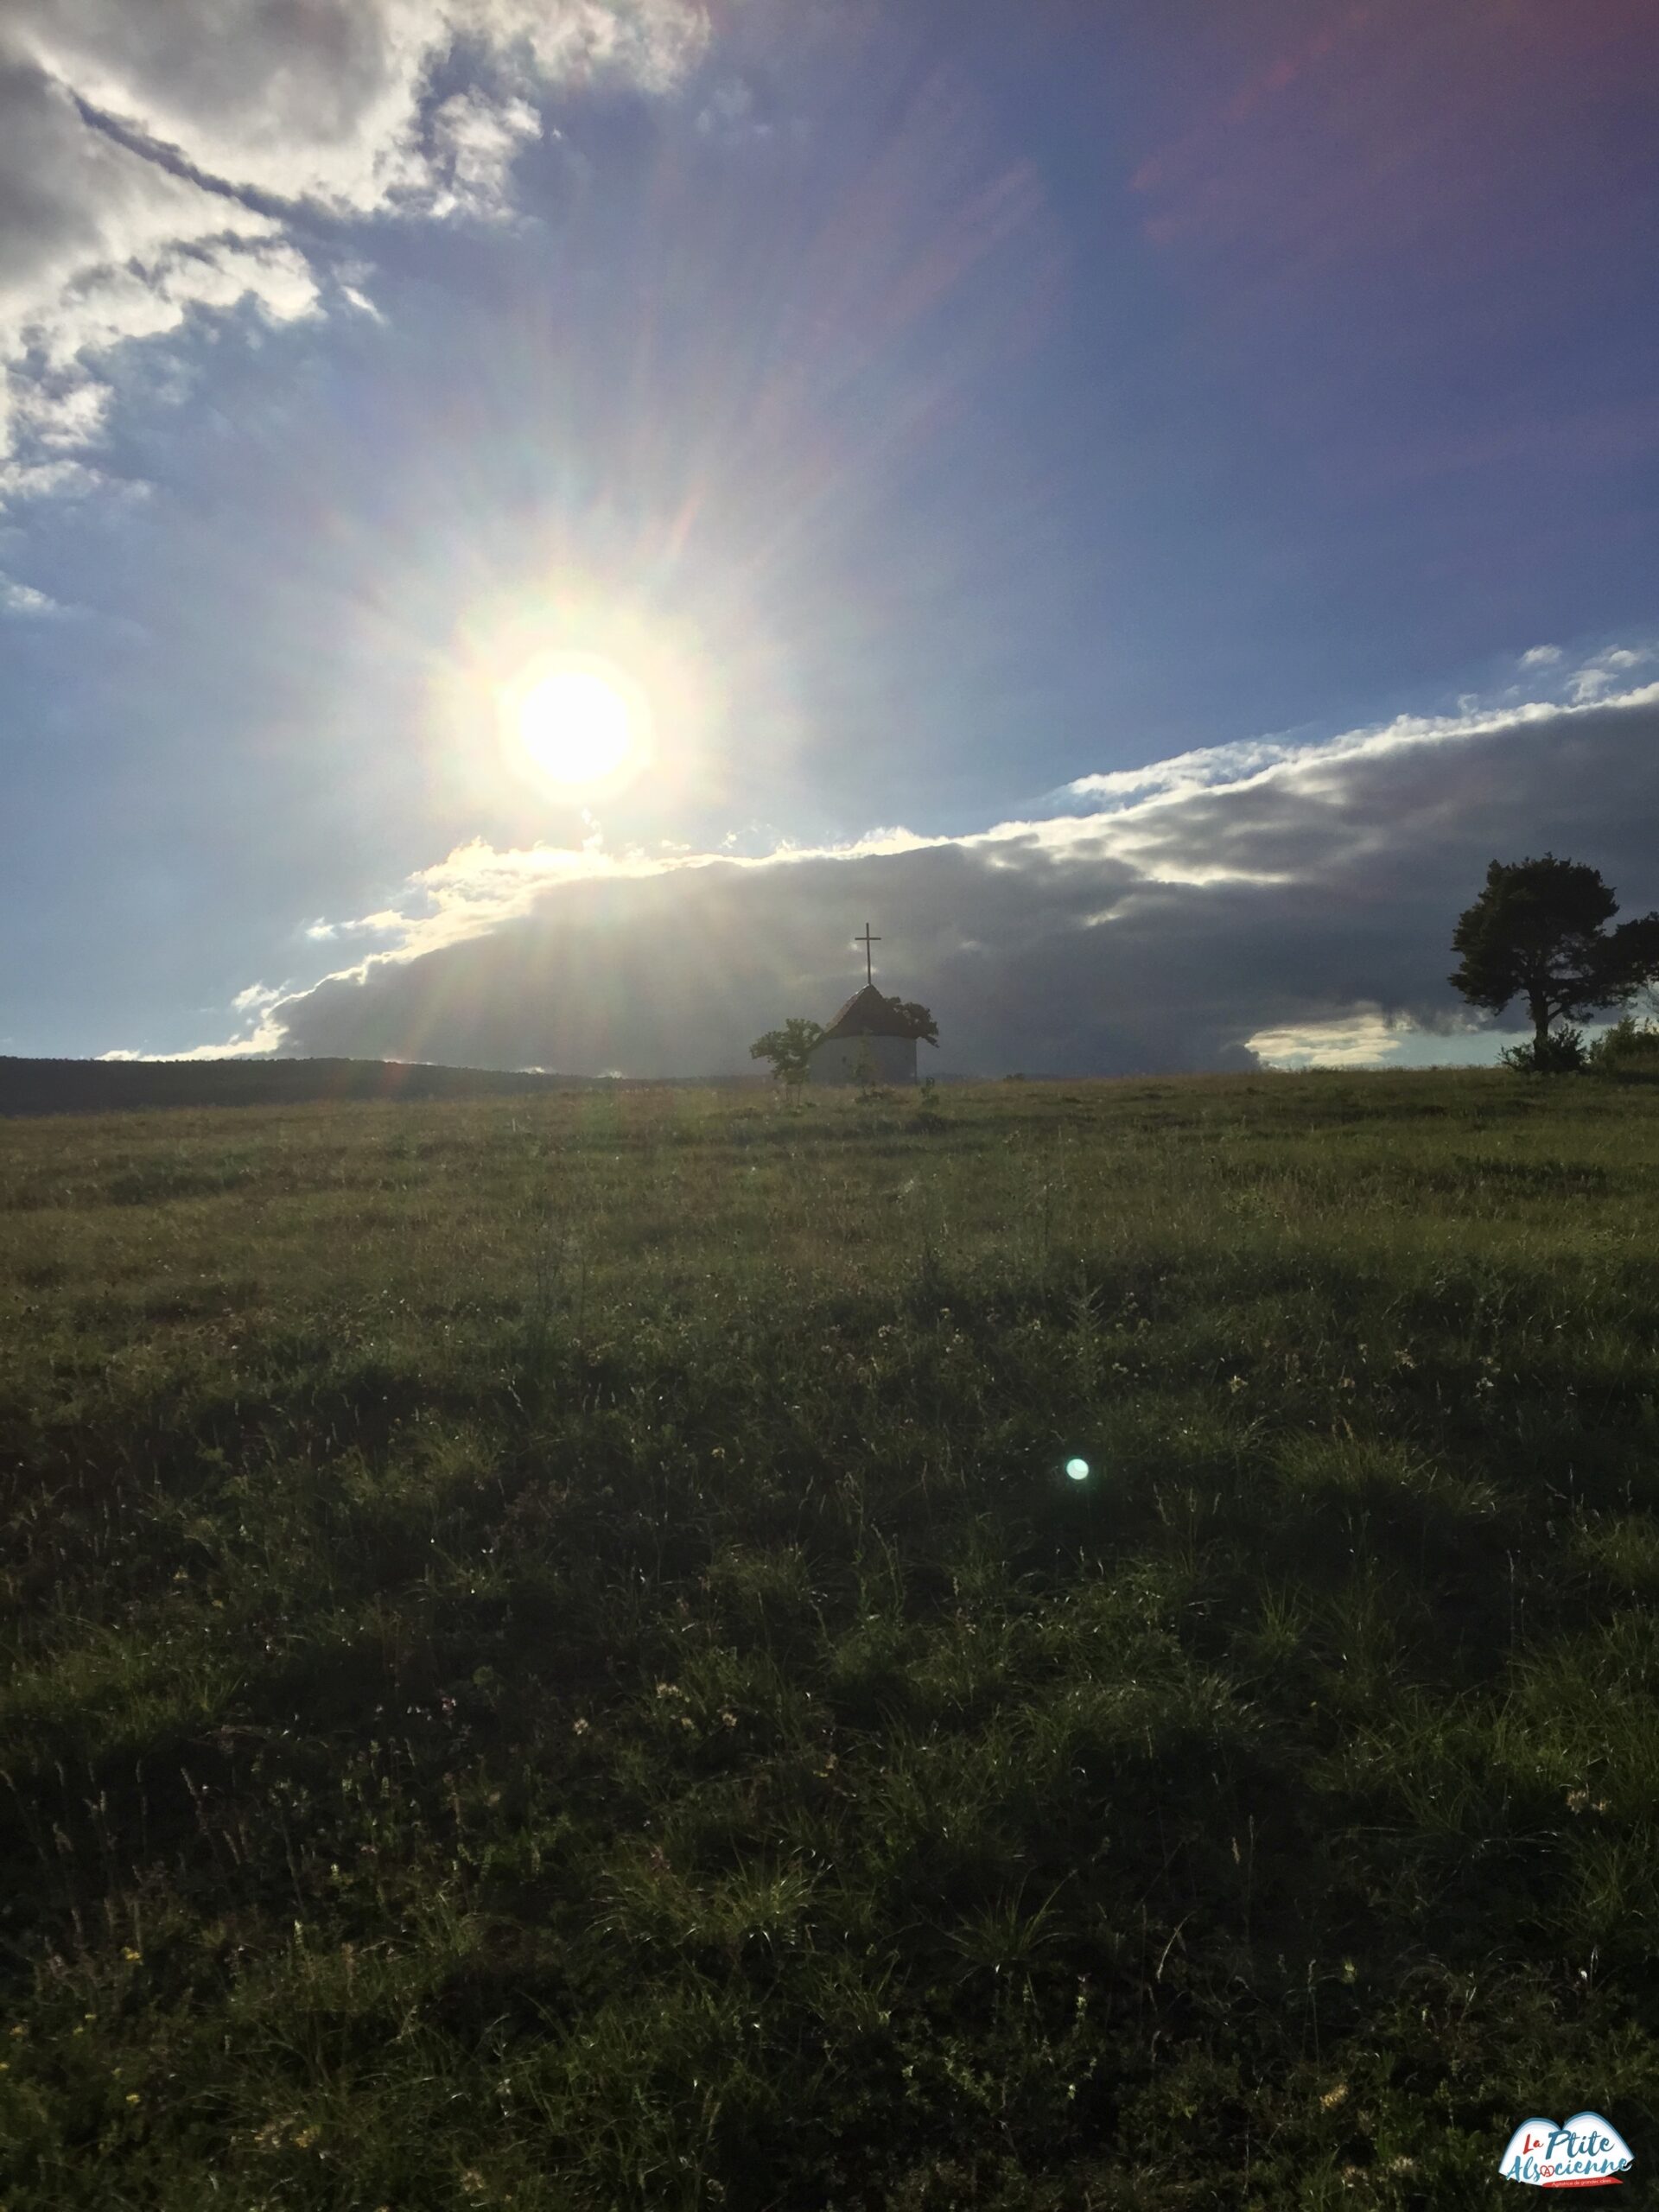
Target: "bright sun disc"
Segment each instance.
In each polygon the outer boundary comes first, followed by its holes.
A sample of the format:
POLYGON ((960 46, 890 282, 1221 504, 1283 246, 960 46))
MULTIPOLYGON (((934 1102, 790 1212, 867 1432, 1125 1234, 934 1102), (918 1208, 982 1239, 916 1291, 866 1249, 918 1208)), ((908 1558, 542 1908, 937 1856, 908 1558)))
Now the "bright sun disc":
POLYGON ((565 668, 542 677, 524 692, 517 706, 518 735, 524 752, 544 774, 563 784, 579 785, 594 781, 613 773, 627 758, 634 744, 633 713, 629 701, 620 688, 600 675, 578 668, 565 668))

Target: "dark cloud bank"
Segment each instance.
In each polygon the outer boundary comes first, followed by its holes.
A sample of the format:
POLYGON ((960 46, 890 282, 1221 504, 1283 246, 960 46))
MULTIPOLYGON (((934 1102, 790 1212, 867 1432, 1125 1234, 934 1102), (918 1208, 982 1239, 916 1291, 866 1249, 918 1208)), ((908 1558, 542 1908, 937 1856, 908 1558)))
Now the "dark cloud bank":
POLYGON ((1251 1036, 1369 1014, 1443 1034, 1480 1026, 1446 983, 1455 918, 1480 890, 1488 861, 1552 851, 1600 868, 1627 918, 1659 902, 1659 686, 1589 709, 1519 709, 1502 724, 1408 725, 1289 758, 1253 779, 1199 788, 1114 813, 1020 825, 911 851, 737 864, 727 859, 644 878, 583 880, 548 888, 531 910, 470 939, 406 958, 382 957, 278 1005, 282 1052, 656 1077, 752 1072, 747 1048, 758 1033, 798 1013, 825 1020, 861 978, 850 940, 868 915, 879 934, 877 982, 934 1011, 942 1045, 919 1058, 938 1072, 1101 1075, 1252 1068, 1251 1036))

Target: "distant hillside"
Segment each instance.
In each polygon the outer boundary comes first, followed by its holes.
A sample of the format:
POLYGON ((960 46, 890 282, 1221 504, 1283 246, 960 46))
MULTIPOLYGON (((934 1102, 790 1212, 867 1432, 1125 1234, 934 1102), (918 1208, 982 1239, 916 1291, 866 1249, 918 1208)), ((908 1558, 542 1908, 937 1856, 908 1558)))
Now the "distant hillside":
MULTIPOLYGON (((0 1056, 0 1116, 162 1108, 282 1104, 341 1100, 427 1100, 616 1087, 626 1079, 533 1073, 340 1058, 247 1059, 175 1062, 28 1058, 0 1056)), ((721 1080, 753 1084, 767 1078, 745 1075, 721 1080)))

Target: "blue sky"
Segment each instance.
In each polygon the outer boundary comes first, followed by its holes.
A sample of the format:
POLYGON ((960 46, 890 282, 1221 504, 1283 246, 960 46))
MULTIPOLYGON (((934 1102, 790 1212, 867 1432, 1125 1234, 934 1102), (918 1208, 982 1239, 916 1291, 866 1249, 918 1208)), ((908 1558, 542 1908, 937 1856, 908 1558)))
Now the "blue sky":
POLYGON ((941 1071, 1056 1072, 1494 1058, 1500 1039, 1447 988, 1452 927, 1495 858, 1553 850, 1602 868, 1626 916, 1659 904, 1659 302, 1647 276, 1659 201, 1659 18, 1645 0, 1223 5, 1217 0, 866 5, 793 0, 13 0, 0 40, 0 741, 5 750, 0 1052, 51 1054, 343 1052, 656 1075, 748 1072, 747 1042, 795 1013, 827 1019, 862 975, 855 932, 878 931, 877 981, 934 1010, 941 1071), (505 701, 562 655, 616 681, 639 741, 619 770, 582 785, 528 759, 505 701))

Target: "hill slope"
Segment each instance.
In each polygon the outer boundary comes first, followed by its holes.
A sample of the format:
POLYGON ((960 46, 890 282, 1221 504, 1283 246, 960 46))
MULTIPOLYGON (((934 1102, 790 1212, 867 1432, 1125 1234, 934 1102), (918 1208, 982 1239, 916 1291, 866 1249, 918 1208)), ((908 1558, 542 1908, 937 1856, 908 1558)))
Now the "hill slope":
POLYGON ((541 1093, 607 1087, 620 1079, 336 1058, 290 1059, 238 1058, 215 1061, 118 1061, 0 1058, 0 1116, 145 1109, 165 1107, 276 1106, 304 1103, 385 1099, 408 1102, 541 1093))
POLYGON ((938 1108, 685 1090, 11 1122, 0 1135, 0 2197, 10 2212, 207 2204, 753 2212, 1483 2203, 1516 2124, 1595 2106, 1650 2162, 1658 2137, 1659 1096, 1484 1072, 963 1087, 938 1108))

